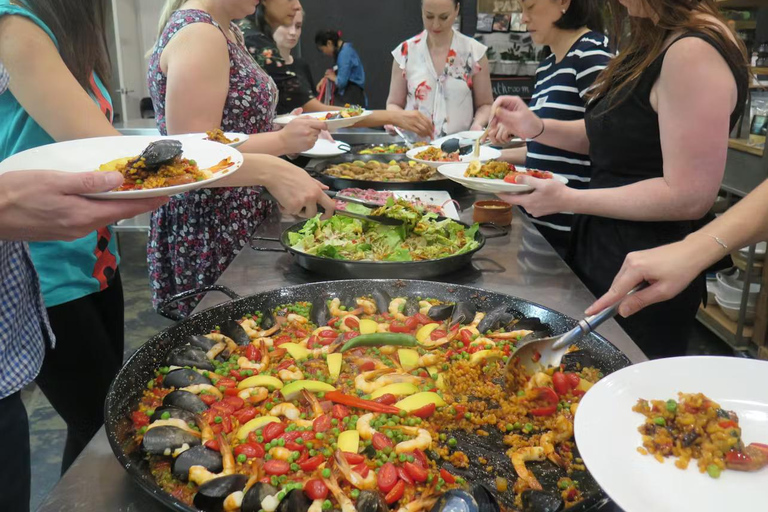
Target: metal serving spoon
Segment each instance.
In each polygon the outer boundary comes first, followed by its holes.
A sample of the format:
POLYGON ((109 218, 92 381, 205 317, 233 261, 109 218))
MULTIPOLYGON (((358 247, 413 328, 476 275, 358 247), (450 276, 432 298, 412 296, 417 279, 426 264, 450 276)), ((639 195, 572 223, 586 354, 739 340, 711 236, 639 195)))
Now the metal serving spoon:
MULTIPOLYGON (((519 342, 517 349, 512 355, 507 362, 505 375, 509 376, 514 370, 513 359, 518 358, 525 369, 531 374, 546 368, 559 366, 562 358, 567 352, 570 346, 585 335, 592 332, 606 321, 616 316, 620 305, 626 298, 647 287, 649 283, 643 282, 634 288, 624 297, 611 306, 594 315, 581 320, 577 327, 561 335, 546 338, 525 340, 525 338, 519 342)), ((507 378, 508 384, 514 382, 507 378)))
POLYGON ((415 146, 410 142, 401 129, 395 126, 393 126, 394 131, 401 137, 406 145, 409 149, 409 150, 414 149, 415 146))

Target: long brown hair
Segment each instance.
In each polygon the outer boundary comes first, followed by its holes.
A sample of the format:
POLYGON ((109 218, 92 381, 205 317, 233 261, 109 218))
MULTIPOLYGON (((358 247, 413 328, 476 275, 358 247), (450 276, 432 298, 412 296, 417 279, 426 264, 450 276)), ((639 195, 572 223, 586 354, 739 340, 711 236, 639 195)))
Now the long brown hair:
POLYGON ((84 89, 90 90, 91 76, 94 72, 107 87, 111 77, 111 67, 106 36, 106 11, 105 0, 79 0, 75 2, 58 0, 16 0, 17 5, 27 8, 38 17, 49 28, 56 38, 62 59, 70 71, 84 89))
POLYGON ((612 35, 614 44, 619 50, 619 54, 597 78, 595 88, 590 94, 591 98, 606 97, 609 101, 617 98, 619 93, 633 87, 639 77, 664 50, 669 35, 674 33, 697 32, 704 33, 717 43, 730 67, 735 71, 737 84, 739 79, 748 79, 749 73, 745 46, 727 26, 716 5, 714 0, 643 0, 647 8, 658 16, 658 23, 648 18, 629 17, 625 8, 619 4, 618 0, 610 0, 610 8, 614 24, 612 35), (722 26, 714 21, 712 17, 722 22, 722 26))

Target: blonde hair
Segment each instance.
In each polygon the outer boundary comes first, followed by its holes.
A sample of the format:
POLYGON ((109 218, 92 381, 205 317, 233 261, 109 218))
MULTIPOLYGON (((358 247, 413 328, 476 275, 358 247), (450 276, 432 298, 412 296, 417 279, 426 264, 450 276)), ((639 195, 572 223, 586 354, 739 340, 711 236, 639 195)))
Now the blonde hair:
POLYGON ((162 37, 165 27, 170 19, 174 12, 178 10, 185 4, 187 0, 166 0, 166 1, 160 16, 158 26, 158 33, 157 38, 158 40, 162 37))

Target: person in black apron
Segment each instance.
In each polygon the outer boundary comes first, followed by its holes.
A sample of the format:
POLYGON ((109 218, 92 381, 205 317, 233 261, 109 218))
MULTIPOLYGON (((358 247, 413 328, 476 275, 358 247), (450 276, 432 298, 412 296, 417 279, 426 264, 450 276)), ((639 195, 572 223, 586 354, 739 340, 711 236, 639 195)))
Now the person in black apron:
MULTIPOLYGON (((599 297, 609 290, 628 253, 678 241, 699 228, 703 216, 713 203, 723 173, 729 127, 733 129, 744 107, 749 82, 745 49, 723 22, 712 0, 703 0, 692 6, 685 0, 624 0, 634 21, 631 32, 636 37, 598 79, 583 122, 543 121, 531 113, 519 98, 500 98, 495 105, 498 109, 494 122, 524 137, 541 140, 547 144, 573 150, 588 149, 594 170, 589 190, 571 190, 551 180, 519 179, 535 188, 533 193, 523 196, 503 195, 507 201, 524 207, 535 216, 568 210, 576 213, 569 257, 570 265, 593 293, 599 297), (686 126, 680 126, 680 115, 685 116, 686 126)), ((631 318, 619 320, 620 324, 651 359, 685 354, 688 338, 705 289, 703 274, 679 295, 668 302, 651 306, 631 318)))

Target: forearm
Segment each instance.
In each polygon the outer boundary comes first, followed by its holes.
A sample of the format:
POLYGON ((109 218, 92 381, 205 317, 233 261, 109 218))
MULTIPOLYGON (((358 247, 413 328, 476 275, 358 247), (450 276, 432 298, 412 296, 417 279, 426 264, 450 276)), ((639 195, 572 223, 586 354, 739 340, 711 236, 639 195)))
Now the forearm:
POLYGON ((315 98, 313 98, 309 101, 303 105, 302 110, 307 113, 312 112, 316 112, 339 111, 343 108, 324 104, 315 98))
POLYGON ((768 179, 756 189, 721 216, 700 230, 694 235, 716 236, 726 243, 731 251, 762 241, 768 240, 768 179))
POLYGON ((285 142, 279 131, 249 135, 249 139, 237 149, 243 153, 254 153, 277 156, 284 155, 288 153, 285 142))
POLYGON ((713 203, 716 197, 712 197, 706 209, 701 206, 708 201, 698 196, 669 186, 664 178, 653 178, 621 187, 583 190, 568 188, 565 196, 563 211, 630 221, 671 221, 696 220, 702 217, 713 203))
POLYGON ((508 149, 501 150, 501 160, 510 163, 514 165, 524 165, 526 161, 527 155, 527 147, 525 146, 516 148, 508 149))
POLYGON ((388 124, 396 124, 396 117, 391 111, 385 110, 374 110, 371 115, 363 119, 354 125, 355 127, 378 128, 388 124))
POLYGON ((386 106, 386 110, 391 111, 402 111, 404 110, 404 106, 402 106, 396 103, 388 102, 386 106))
POLYGON ((486 104, 477 108, 476 112, 474 117, 473 124, 485 127, 489 123, 490 119, 492 104, 486 104))
POLYGON ((590 144, 586 132, 584 120, 570 121, 562 121, 550 119, 542 120, 544 124, 544 131, 535 139, 539 143, 580 154, 589 154, 590 144))
POLYGON ((291 165, 283 160, 273 155, 249 153, 243 154, 244 163, 241 168, 236 172, 211 184, 209 188, 238 187, 261 186, 266 186, 269 181, 269 173, 278 168, 284 165, 291 165))

